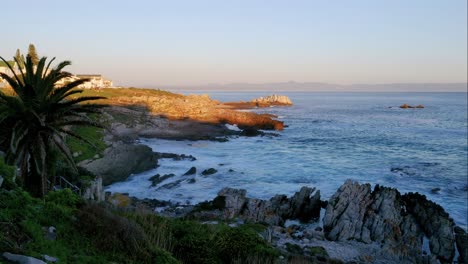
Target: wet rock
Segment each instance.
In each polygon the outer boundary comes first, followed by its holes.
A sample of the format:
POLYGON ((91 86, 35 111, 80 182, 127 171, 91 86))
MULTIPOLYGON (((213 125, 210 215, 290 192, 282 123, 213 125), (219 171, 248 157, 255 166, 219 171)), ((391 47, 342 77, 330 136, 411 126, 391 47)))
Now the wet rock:
POLYGON ((459 253, 458 262, 461 263, 468 263, 468 234, 461 228, 457 226, 454 229, 455 234, 456 246, 459 253))
POLYGON ((242 131, 240 134, 241 136, 252 137, 264 135, 265 133, 254 128, 247 128, 243 130, 242 131))
POLYGON ((188 180, 187 179, 187 183, 192 184, 196 182, 196 179, 194 178, 192 178, 188 180))
POLYGON ((175 177, 175 174, 166 174, 162 176, 159 174, 157 174, 149 178, 149 182, 150 181, 152 182, 151 187, 157 186, 160 183, 170 178, 175 177))
POLYGON ((27 264, 45 264, 47 263, 43 261, 29 256, 26 256, 17 254, 13 254, 8 252, 4 252, 2 255, 5 259, 14 263, 27 264))
POLYGON ((431 193, 436 194, 438 194, 440 192, 441 188, 437 188, 439 187, 431 189, 431 193))
POLYGON ((211 175, 217 173, 217 170, 213 168, 210 168, 205 170, 201 173, 204 177, 205 176, 211 175))
POLYGON ((170 183, 168 183, 164 185, 157 189, 172 189, 180 185, 180 183, 184 180, 178 180, 170 183))
POLYGON ((196 174, 196 167, 191 167, 187 172, 182 175, 186 176, 196 174))
POLYGON ((454 243, 455 241, 455 237, 453 233, 454 227, 453 221, 441 206, 429 200, 425 196, 418 193, 409 193, 402 196, 407 212, 413 215, 429 239, 429 244, 431 252, 434 255, 443 263, 448 263, 452 261, 455 253, 454 243))

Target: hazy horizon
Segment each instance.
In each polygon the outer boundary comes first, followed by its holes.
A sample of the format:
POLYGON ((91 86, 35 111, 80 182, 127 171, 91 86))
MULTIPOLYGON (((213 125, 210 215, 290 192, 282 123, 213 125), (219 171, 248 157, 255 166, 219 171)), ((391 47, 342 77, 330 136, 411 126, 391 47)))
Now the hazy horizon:
POLYGON ((2 6, 5 21, 14 21, 2 29, 4 37, 0 46, 0 56, 10 59, 18 47, 25 54, 29 43, 34 43, 40 55, 74 62, 69 70, 76 74, 89 73, 102 74, 120 86, 151 87, 228 86, 234 83, 260 84, 293 82, 335 84, 342 87, 360 84, 379 86, 388 84, 429 83, 467 83, 467 4, 466 0, 440 1, 378 1, 364 0, 336 3, 317 1, 247 1, 225 2, 203 0, 178 2, 154 1, 123 2, 106 0, 100 1, 83 0, 72 5, 65 2, 49 0, 39 2, 20 0, 4 2, 2 6), (18 18, 18 14, 23 14, 25 7, 34 11, 18 18))

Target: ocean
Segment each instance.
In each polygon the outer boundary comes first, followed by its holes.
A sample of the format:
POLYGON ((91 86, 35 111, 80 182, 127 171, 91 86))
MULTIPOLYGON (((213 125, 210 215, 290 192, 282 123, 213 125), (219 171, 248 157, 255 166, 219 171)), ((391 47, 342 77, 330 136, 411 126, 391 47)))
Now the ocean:
MULTIPOLYGON (((252 137, 233 137, 227 142, 197 141, 174 141, 154 139, 141 139, 141 143, 151 146, 154 151, 193 155, 197 161, 175 161, 168 159, 161 160, 158 168, 129 177, 127 181, 107 186, 106 191, 127 193, 138 198, 153 198, 189 204, 193 204, 214 198, 220 189, 227 186, 246 189, 249 197, 269 198, 276 194, 291 195, 303 186, 310 186, 319 189, 323 199, 327 199, 348 179, 397 188, 401 193, 418 192, 444 207, 457 224, 467 230, 468 198, 467 93, 318 93, 285 92, 281 93, 290 97, 295 105, 290 107, 276 107, 254 110, 258 112, 274 114, 288 126, 276 136, 252 137), (162 175, 173 173, 177 175, 155 187, 151 187, 150 177, 158 173, 162 175), (181 176, 193 166, 197 168, 194 184, 185 180, 193 176, 181 176), (412 105, 424 104, 425 109, 401 109, 397 106, 405 103, 412 105), (184 179, 175 188, 167 189, 160 186, 180 179, 184 179), (219 172, 205 177, 200 174, 204 169, 214 168, 219 172)), ((249 100, 270 94, 263 92, 206 92, 214 99, 225 101, 249 100)))

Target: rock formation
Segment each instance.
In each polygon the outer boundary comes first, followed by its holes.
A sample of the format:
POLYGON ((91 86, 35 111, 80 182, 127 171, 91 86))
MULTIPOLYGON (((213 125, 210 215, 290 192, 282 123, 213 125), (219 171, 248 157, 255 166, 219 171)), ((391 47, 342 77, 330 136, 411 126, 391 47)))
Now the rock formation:
POLYGON ((88 200, 92 200, 100 202, 105 200, 105 196, 104 194, 102 182, 103 182, 101 177, 96 177, 96 179, 88 183, 88 185, 83 191, 83 198, 88 200))
POLYGON ((94 175, 102 177, 103 183, 105 186, 115 182, 124 180, 132 174, 142 172, 157 167, 157 154, 152 151, 150 147, 143 145, 139 145, 119 143, 114 143, 111 147, 107 148, 104 152, 103 158, 90 161, 84 161, 78 164, 93 173, 94 175))
POLYGON ((431 254, 436 256, 443 263, 450 263, 454 256, 454 247, 453 222, 439 205, 427 200, 425 196, 411 193, 402 195, 395 189, 377 186, 372 191, 370 184, 361 184, 348 180, 338 190, 331 198, 327 206, 325 215, 323 220, 325 237, 333 241, 344 241, 353 240, 365 243, 380 243, 384 253, 395 258, 412 258, 416 262, 421 255, 423 234, 429 238, 431 254))
MULTIPOLYGON (((246 190, 240 189, 224 188, 219 192, 217 197, 212 202, 215 208, 221 209, 215 217, 219 216, 226 219, 230 219, 238 217, 246 221, 256 223, 266 223, 270 225, 283 225, 286 219, 297 219, 303 221, 308 221, 312 219, 319 219, 321 204, 319 191, 315 191, 316 188, 302 187, 300 191, 295 193, 290 199, 284 195, 277 195, 268 200, 259 199, 246 197, 246 190)), ((203 217, 203 213, 198 213, 197 217, 203 217)))
POLYGON ((264 97, 260 97, 251 101, 259 106, 264 106, 279 105, 288 106, 286 105, 291 105, 293 104, 289 97, 282 95, 278 95, 274 94, 269 96, 264 97))

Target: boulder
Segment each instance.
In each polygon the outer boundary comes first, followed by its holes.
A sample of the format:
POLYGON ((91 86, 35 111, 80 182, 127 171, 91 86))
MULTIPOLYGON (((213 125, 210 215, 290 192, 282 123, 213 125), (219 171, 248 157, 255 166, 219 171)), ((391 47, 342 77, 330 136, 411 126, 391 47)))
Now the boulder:
POLYGON ((196 167, 191 167, 187 172, 182 175, 186 176, 196 174, 196 167))
POLYGON ((148 180, 152 182, 151 187, 153 187, 157 185, 163 181, 170 178, 175 177, 175 174, 166 174, 162 176, 159 174, 157 174, 149 178, 150 179, 148 180))
POLYGON ((5 252, 1 255, 7 260, 15 263, 24 264, 45 264, 47 263, 43 261, 29 256, 26 256, 17 254, 13 254, 8 252, 5 252))
POLYGON ((104 185, 108 185, 116 182, 125 180, 132 174, 138 173, 149 170, 157 166, 157 155, 152 151, 150 147, 144 145, 140 145, 120 143, 116 143, 105 150, 102 158, 90 161, 83 161, 78 164, 96 175, 101 177, 104 185))
POLYGON ((217 173, 217 170, 213 168, 210 168, 205 170, 201 173, 204 177, 205 176, 211 175, 217 173))

